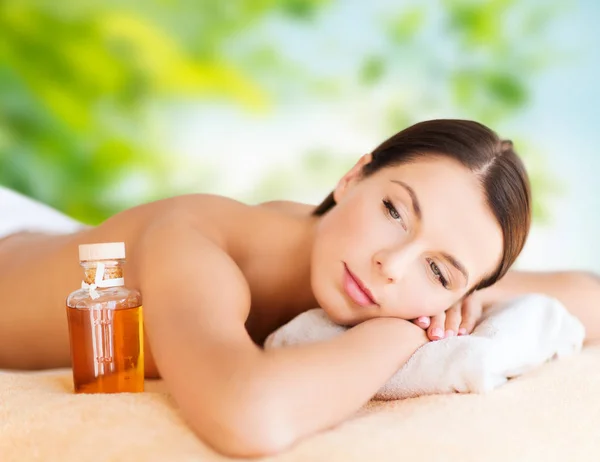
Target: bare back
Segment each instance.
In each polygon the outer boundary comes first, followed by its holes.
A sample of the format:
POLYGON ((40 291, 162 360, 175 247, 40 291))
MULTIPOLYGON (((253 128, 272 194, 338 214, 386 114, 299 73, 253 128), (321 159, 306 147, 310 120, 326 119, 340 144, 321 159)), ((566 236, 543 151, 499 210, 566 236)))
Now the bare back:
MULTIPOLYGON (((114 216, 99 226, 68 235, 51 235, 28 233, 14 235, 0 241, 0 293, 2 322, 0 326, 0 368, 22 368, 33 369, 68 366, 70 362, 68 334, 64 302, 67 295, 80 285, 82 271, 78 263, 78 245, 83 243, 124 241, 127 248, 126 285, 140 289, 139 245, 140 237, 151 224, 165 215, 190 218, 201 233, 220 247, 233 259, 245 277, 251 292, 251 308, 245 325, 256 344, 261 344, 268 334, 301 312, 314 307, 312 294, 306 282, 309 277, 309 250, 302 247, 302 235, 310 218, 310 206, 293 203, 273 202, 258 206, 249 206, 220 196, 200 195, 186 195, 138 206, 114 216), (289 248, 290 237, 301 244, 294 249, 289 248)), ((148 376, 158 376, 148 341, 153 332, 146 330, 146 370, 148 376)))

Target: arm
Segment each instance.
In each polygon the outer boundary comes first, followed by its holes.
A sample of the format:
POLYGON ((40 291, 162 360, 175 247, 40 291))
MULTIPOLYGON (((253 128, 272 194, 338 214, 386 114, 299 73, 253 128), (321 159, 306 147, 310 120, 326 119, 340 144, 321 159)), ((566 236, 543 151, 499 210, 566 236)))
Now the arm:
POLYGON ((581 271, 557 272, 537 272, 509 271, 504 277, 491 287, 479 291, 484 307, 527 293, 542 293, 554 297, 562 302, 567 309, 582 322, 586 330, 586 340, 591 341, 600 339, 600 278, 593 274, 581 271))
POLYGON ((361 324, 328 342, 265 352, 253 343, 243 326, 250 308, 250 291, 243 274, 221 247, 196 230, 192 220, 176 216, 156 224, 140 239, 136 264, 144 300, 145 326, 158 369, 193 430, 206 442, 222 453, 238 456, 259 456, 279 451, 301 438, 336 424, 356 412, 404 364, 416 349, 427 341, 421 329, 404 320, 387 318, 374 319, 361 324))

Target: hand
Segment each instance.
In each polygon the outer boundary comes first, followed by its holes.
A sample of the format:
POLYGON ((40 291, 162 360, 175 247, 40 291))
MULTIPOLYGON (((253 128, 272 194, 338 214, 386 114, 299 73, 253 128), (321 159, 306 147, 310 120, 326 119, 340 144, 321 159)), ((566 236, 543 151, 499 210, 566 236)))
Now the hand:
POLYGON ((480 317, 481 317, 483 305, 479 293, 475 292, 457 303, 444 312, 433 317, 423 316, 413 320, 413 323, 427 331, 427 335, 430 340, 439 340, 448 337, 458 335, 467 335, 471 333, 480 317))

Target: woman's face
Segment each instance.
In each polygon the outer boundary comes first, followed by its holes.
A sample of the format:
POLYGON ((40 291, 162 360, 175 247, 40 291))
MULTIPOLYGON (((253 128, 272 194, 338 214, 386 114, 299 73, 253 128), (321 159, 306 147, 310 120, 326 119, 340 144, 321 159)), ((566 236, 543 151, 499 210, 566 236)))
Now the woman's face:
POLYGON ((363 179, 360 174, 363 165, 370 161, 370 155, 366 155, 342 179, 334 192, 337 205, 322 217, 318 225, 312 254, 311 283, 316 300, 334 322, 345 325, 354 325, 371 318, 383 316, 409 319, 441 313, 457 301, 476 284, 495 270, 502 257, 503 241, 501 229, 485 202, 483 190, 474 174, 455 160, 437 156, 428 157, 406 164, 387 167, 363 179))

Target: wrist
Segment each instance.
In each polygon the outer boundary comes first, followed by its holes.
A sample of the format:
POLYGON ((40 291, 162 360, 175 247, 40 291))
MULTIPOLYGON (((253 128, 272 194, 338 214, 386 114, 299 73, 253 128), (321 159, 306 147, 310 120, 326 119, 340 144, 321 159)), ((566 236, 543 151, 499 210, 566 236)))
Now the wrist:
MULTIPOLYGON (((408 321, 404 319, 393 317, 375 317, 363 322, 367 324, 386 326, 395 326, 399 328, 408 324, 413 324, 408 321)), ((396 327, 391 327, 394 328, 396 327)))
POLYGON ((428 341, 426 331, 411 321, 394 317, 376 317, 368 320, 362 323, 371 326, 372 329, 377 331, 381 336, 385 336, 384 332, 388 332, 393 336, 401 335, 400 336, 405 339, 412 338, 428 341))

